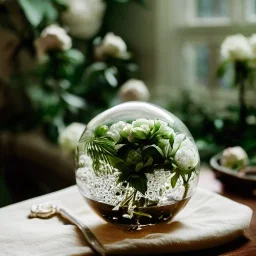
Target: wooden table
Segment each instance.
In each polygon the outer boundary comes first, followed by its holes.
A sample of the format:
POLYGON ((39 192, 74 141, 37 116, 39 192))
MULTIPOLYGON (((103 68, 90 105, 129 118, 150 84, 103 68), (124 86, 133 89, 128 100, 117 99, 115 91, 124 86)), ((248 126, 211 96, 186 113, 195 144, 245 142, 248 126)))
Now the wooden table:
POLYGON ((207 168, 203 168, 200 174, 199 186, 203 187, 203 188, 211 190, 231 199, 235 201, 246 205, 250 207, 253 211, 253 215, 251 223, 249 230, 245 234, 245 236, 237 240, 219 247, 205 250, 198 252, 187 253, 177 254, 178 255, 196 256, 201 255, 214 256, 212 255, 235 256, 256 256, 256 194, 250 195, 241 195, 241 193, 237 193, 228 191, 226 191, 224 186, 215 177, 213 172, 207 168))

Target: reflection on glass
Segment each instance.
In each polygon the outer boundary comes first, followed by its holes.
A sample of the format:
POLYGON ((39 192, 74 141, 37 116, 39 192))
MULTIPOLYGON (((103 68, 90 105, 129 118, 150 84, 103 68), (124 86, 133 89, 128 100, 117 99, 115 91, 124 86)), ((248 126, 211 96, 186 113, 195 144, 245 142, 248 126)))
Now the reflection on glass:
POLYGON ((227 17, 228 15, 228 4, 227 0, 196 0, 196 16, 200 18, 210 18, 227 17))

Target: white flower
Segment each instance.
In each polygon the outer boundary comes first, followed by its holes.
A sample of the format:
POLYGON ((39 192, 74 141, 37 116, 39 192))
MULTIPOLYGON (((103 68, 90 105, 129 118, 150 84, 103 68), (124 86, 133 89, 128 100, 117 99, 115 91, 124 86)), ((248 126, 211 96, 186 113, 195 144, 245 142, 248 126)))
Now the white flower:
POLYGON ((63 151, 69 154, 73 154, 74 153, 81 135, 82 135, 83 132, 86 126, 84 124, 78 123, 72 123, 63 130, 60 134, 58 140, 58 142, 60 146, 63 151))
POLYGON ((102 0, 68 0, 68 10, 63 13, 62 17, 63 23, 69 27, 71 34, 79 38, 89 39, 95 35, 99 30, 101 26, 103 17, 105 12, 106 6, 105 2, 102 0))
POLYGON ((241 34, 236 34, 238 35, 233 35, 226 38, 222 44, 221 47, 221 56, 223 60, 240 61, 251 59, 253 56, 251 47, 247 38, 241 34))
POLYGON ((110 126, 109 130, 106 134, 107 136, 111 138, 115 141, 119 141, 121 138, 122 137, 128 137, 130 133, 131 129, 131 124, 121 121, 118 122, 110 126))
POLYGON ((175 134, 174 130, 168 125, 169 124, 163 121, 159 120, 155 122, 159 122, 161 124, 159 130, 158 128, 157 134, 161 135, 161 136, 169 139, 173 141, 175 136, 175 134))
POLYGON ((115 35, 114 33, 110 32, 106 34, 100 45, 97 46, 95 50, 96 58, 100 60, 104 59, 107 56, 115 57, 119 58, 126 55, 127 53, 127 47, 124 41, 121 37, 115 35))
POLYGON ((135 138, 143 139, 147 138, 147 137, 150 133, 154 126, 154 121, 152 120, 150 120, 143 118, 139 119, 136 119, 138 120, 132 122, 132 131, 134 135, 135 138))
POLYGON ((198 164, 199 160, 199 155, 196 147, 189 138, 186 138, 186 139, 182 141, 179 148, 176 153, 174 157, 174 159, 179 168, 186 171, 192 170, 198 164))
POLYGON ((121 100, 125 102, 128 101, 148 101, 150 97, 150 94, 148 89, 144 82, 140 80, 134 79, 130 79, 122 85, 118 93, 121 100))
POLYGON ((252 34, 250 38, 249 39, 249 43, 251 47, 252 51, 254 57, 256 57, 256 34, 252 34))
POLYGON ((40 37, 35 40, 34 44, 36 49, 37 55, 39 61, 42 62, 47 58, 47 52, 51 50, 58 50, 63 51, 71 49, 72 43, 71 39, 65 30, 57 25, 51 25, 47 27, 41 32, 41 33, 40 37))
POLYGON ((237 147, 232 147, 226 148, 223 152, 221 160, 221 165, 233 169, 238 169, 238 170, 242 168, 248 164, 248 156, 244 149, 239 146, 235 146, 237 147))
POLYGON ((178 134, 175 136, 172 148, 171 155, 169 156, 173 156, 179 148, 182 142, 185 138, 186 137, 185 134, 181 133, 179 134, 178 134))

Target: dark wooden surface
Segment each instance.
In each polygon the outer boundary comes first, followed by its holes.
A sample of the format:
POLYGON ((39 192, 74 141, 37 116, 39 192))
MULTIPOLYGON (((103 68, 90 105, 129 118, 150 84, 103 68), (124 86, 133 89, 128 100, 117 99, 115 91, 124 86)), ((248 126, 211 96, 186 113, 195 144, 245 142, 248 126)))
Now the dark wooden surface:
POLYGON ((231 191, 226 190, 224 185, 216 179, 213 172, 207 168, 203 168, 200 175, 199 186, 211 190, 231 199, 235 201, 246 205, 250 207, 253 211, 253 215, 250 227, 246 232, 244 236, 234 241, 219 247, 209 249, 198 252, 187 253, 177 254, 178 255, 198 256, 199 255, 212 255, 235 256, 256 256, 256 191, 251 194, 243 194, 243 188, 237 187, 231 191))

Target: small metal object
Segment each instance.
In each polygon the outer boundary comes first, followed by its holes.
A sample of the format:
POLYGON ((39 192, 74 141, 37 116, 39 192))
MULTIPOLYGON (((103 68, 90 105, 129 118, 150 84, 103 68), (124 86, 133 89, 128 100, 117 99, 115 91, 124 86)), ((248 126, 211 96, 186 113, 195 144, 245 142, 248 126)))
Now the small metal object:
POLYGON ((60 208, 55 205, 48 202, 41 204, 32 205, 31 210, 30 217, 47 218, 48 218, 56 214, 60 214, 63 217, 68 220, 73 224, 77 226, 80 229, 89 245, 96 255, 105 256, 106 252, 104 247, 87 226, 74 217, 64 209, 60 208))

